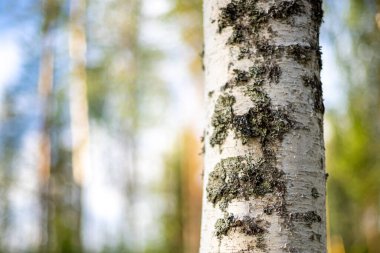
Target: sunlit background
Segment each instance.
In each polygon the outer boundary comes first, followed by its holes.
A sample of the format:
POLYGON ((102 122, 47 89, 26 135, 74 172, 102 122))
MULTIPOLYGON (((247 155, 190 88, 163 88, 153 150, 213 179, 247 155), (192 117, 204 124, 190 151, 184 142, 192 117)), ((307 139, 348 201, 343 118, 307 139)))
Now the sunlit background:
MULTIPOLYGON (((200 0, 0 0, 0 252, 60 253, 81 252, 111 252, 194 253, 198 251, 200 229, 202 160, 200 139, 203 131, 202 4, 200 0)), ((380 253, 380 0, 324 0, 325 17, 321 32, 321 40, 324 62, 322 76, 326 109, 325 127, 328 179, 328 245, 330 253, 380 253)))

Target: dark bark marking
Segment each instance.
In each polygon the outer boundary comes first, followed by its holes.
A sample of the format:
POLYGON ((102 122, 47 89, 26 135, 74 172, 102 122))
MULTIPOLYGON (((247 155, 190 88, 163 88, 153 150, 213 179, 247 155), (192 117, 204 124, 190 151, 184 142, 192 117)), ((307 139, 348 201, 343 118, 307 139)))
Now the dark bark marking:
POLYGON ((314 211, 310 211, 302 213, 299 212, 290 214, 289 218, 291 222, 300 222, 305 223, 306 226, 311 227, 312 224, 321 222, 322 220, 321 216, 320 216, 314 211))
POLYGON ((323 104, 322 84, 318 77, 316 75, 310 76, 312 77, 304 75, 302 78, 303 82, 306 87, 310 87, 314 103, 314 110, 319 113, 323 114, 325 110, 324 103, 323 104))
POLYGON ((311 193, 312 197, 316 199, 319 198, 320 195, 318 191, 314 186, 311 190, 311 193))

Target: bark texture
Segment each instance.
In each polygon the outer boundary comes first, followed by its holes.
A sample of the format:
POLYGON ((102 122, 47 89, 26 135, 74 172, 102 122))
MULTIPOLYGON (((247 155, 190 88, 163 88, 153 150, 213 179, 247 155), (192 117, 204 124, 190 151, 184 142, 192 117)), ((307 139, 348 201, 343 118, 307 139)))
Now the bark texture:
POLYGON ((275 1, 253 0, 205 0, 204 5, 206 91, 208 100, 207 117, 208 126, 205 135, 205 158, 204 189, 200 253, 235 252, 326 252, 325 205, 325 182, 323 128, 323 116, 324 110, 320 78, 321 58, 319 43, 319 29, 322 18, 321 0, 301 0, 275 1))

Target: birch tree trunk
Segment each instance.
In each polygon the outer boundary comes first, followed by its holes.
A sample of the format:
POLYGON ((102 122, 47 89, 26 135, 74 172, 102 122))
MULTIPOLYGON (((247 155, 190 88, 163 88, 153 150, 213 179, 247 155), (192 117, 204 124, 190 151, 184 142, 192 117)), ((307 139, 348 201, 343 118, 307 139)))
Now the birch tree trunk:
POLYGON ((53 83, 54 61, 54 51, 52 43, 52 37, 49 31, 44 31, 40 68, 38 90, 39 96, 41 103, 41 116, 42 120, 41 124, 39 146, 38 173, 39 189, 39 193, 41 209, 41 224, 40 239, 41 243, 39 251, 43 253, 47 251, 52 240, 50 234, 52 213, 50 204, 52 197, 50 191, 51 177, 51 127, 52 115, 51 104, 53 83))
POLYGON ((87 92, 86 69, 86 47, 87 49, 85 25, 86 13, 86 0, 71 0, 70 21, 69 49, 71 69, 70 78, 70 109, 72 141, 72 170, 74 181, 80 186, 83 184, 84 172, 88 162, 88 150, 89 128, 88 109, 87 92))
POLYGON ((51 161, 52 149, 52 140, 51 140, 53 116, 52 102, 53 96, 54 72, 55 59, 54 50, 54 42, 55 38, 54 33, 57 27, 57 19, 59 14, 60 6, 58 2, 53 0, 44 0, 42 4, 43 21, 41 25, 42 39, 39 77, 38 80, 38 89, 39 99, 41 103, 41 124, 39 146, 38 169, 39 195, 41 211, 40 219, 40 239, 39 252, 43 253, 48 252, 52 247, 54 240, 52 235, 54 228, 54 210, 52 203, 54 199, 54 195, 52 192, 52 165, 51 161))
POLYGON ((206 91, 207 95, 207 129, 205 135, 205 163, 203 208, 200 253, 247 252, 326 252, 325 205, 325 186, 326 176, 324 166, 323 116, 324 110, 320 78, 321 58, 319 43, 319 29, 322 18, 321 0, 298 0, 278 1, 256 0, 205 0, 204 7, 206 91))
POLYGON ((72 178, 75 183, 72 187, 73 194, 72 211, 72 236, 70 237, 72 246, 78 253, 83 251, 81 233, 82 235, 82 188, 86 170, 89 164, 88 152, 89 140, 89 125, 88 110, 87 89, 86 66, 86 52, 87 48, 86 37, 86 0, 70 0, 69 34, 70 78, 70 97, 69 101, 70 107, 70 125, 72 145, 71 155, 72 161, 72 178))

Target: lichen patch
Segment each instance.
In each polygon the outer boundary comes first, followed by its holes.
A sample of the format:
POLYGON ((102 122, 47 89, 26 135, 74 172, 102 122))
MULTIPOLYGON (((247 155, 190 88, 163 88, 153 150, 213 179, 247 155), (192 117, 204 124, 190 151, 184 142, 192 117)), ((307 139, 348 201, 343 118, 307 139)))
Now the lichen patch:
POLYGON ((259 223, 261 222, 257 220, 248 216, 244 216, 243 218, 238 218, 236 217, 232 214, 227 214, 223 217, 225 218, 218 219, 215 225, 215 232, 216 236, 220 239, 222 236, 226 236, 231 230, 238 231, 246 235, 258 235, 262 234, 266 231, 265 230, 264 226, 259 223))
POLYGON ((213 133, 210 139, 210 145, 212 146, 219 145, 223 144, 228 134, 228 130, 231 123, 233 119, 234 115, 232 106, 236 101, 234 96, 227 94, 219 96, 216 102, 214 113, 211 120, 211 124, 213 128, 213 133))
POLYGON ((247 200, 252 197, 261 197, 267 194, 283 189, 279 186, 284 184, 281 180, 282 173, 263 160, 253 161, 248 157, 239 156, 224 159, 216 165, 215 169, 210 173, 206 190, 208 201, 215 205, 219 204, 220 209, 225 210, 229 203, 234 199, 243 199, 247 200))
POLYGON ((249 85, 259 87, 266 81, 268 81, 271 83, 278 84, 280 79, 281 73, 282 73, 280 67, 276 64, 272 62, 268 64, 256 63, 251 67, 247 70, 233 69, 233 78, 229 82, 226 88, 230 88, 236 86, 240 86, 249 85))
POLYGON ((288 22, 290 17, 303 13, 305 10, 304 6, 298 1, 288 1, 276 2, 267 10, 260 8, 257 4, 258 0, 233 0, 225 7, 221 8, 221 12, 219 16, 218 23, 219 32, 221 32, 227 27, 233 27, 233 33, 238 33, 238 32, 246 29, 246 27, 250 27, 253 31, 257 32, 261 28, 263 24, 267 24, 269 20, 273 19, 282 21, 283 20, 288 22), (245 25, 242 30, 243 24, 245 25))
POLYGON ((212 115, 211 124, 213 127, 213 132, 209 142, 211 146, 219 145, 223 144, 228 134, 228 130, 232 130, 235 134, 235 137, 241 140, 242 144, 246 144, 250 138, 258 138, 261 143, 277 140, 281 140, 283 135, 288 132, 293 124, 289 118, 285 110, 275 109, 277 110, 271 108, 270 98, 260 89, 254 86, 247 86, 245 90, 245 95, 249 97, 255 105, 249 109, 247 113, 240 115, 234 113, 233 106, 236 101, 233 96, 226 94, 221 95, 217 100, 213 116, 212 115))

